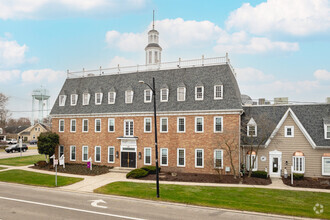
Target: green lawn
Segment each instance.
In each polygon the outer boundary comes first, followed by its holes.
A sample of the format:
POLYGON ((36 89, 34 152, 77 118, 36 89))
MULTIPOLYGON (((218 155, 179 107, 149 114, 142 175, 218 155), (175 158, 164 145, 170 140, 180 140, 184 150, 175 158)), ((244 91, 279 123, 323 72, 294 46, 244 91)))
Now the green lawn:
POLYGON ((0 170, 7 169, 4 167, 0 167, 0 170))
POLYGON ((40 155, 26 156, 19 157, 19 154, 18 157, 2 159, 0 159, 0 165, 17 166, 23 166, 32 164, 36 163, 36 162, 41 160, 45 160, 45 156, 44 155, 40 155))
MULTIPOLYGON (((55 187, 55 175, 44 174, 40 173, 33 172, 21 170, 10 170, 6 171, 0 172, 0 181, 16 183, 30 185, 42 186, 51 187, 55 187)), ((66 177, 58 176, 57 179, 57 185, 59 186, 63 186, 72 184, 80 181, 84 179, 82 178, 66 177)))
MULTIPOLYGON (((330 219, 330 193, 322 193, 295 191, 283 190, 248 188, 228 187, 214 187, 192 186, 170 185, 160 184, 160 200, 196 205, 224 208, 242 210, 270 213, 288 215, 330 219), (312 210, 316 203, 322 204, 324 207, 324 213, 318 215, 312 210)), ((157 200, 156 195, 156 188, 155 184, 124 182, 115 182, 96 189, 94 192, 99 193, 116 195, 132 197, 146 199, 157 200)))

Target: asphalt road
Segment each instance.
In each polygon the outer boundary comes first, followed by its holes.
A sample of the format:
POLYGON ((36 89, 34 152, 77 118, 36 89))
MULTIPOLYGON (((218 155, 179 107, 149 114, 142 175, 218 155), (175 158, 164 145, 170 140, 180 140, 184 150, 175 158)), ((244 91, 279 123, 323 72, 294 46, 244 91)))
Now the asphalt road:
POLYGON ((237 219, 242 219, 246 220, 251 219, 256 220, 285 219, 278 216, 270 216, 250 213, 246 213, 220 209, 191 206, 169 203, 143 200, 89 193, 78 193, 38 187, 34 187, 15 184, 11 184, 0 182, 0 219, 4 220, 17 219, 31 220, 40 219, 77 219, 81 220, 88 219, 157 219, 178 219, 182 220, 187 219, 209 220, 216 219, 228 219, 232 220, 237 219))
MULTIPOLYGON (((19 157, 20 156, 20 152, 8 153, 5 152, 5 151, 1 151, 3 152, 0 152, 0 159, 15 157, 19 157)), ((28 149, 26 152, 22 152, 22 156, 25 156, 38 155, 38 150, 36 149, 31 149, 33 150, 28 149)))

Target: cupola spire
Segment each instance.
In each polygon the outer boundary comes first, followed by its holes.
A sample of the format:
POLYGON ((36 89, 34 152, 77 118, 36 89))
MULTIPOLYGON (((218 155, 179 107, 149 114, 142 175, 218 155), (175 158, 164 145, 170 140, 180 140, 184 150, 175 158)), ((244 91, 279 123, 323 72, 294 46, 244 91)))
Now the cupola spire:
POLYGON ((161 55, 162 49, 159 45, 159 33, 156 29, 155 31, 155 24, 154 17, 155 19, 154 11, 153 9, 153 17, 152 28, 148 33, 148 44, 145 49, 146 53, 146 65, 150 65, 159 64, 161 63, 161 55))

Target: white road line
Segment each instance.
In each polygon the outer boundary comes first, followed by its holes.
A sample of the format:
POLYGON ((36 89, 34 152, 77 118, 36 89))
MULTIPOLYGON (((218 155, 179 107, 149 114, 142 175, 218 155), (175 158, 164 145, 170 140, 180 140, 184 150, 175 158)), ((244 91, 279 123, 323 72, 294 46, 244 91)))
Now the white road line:
POLYGON ((75 211, 79 212, 83 212, 88 213, 101 215, 115 217, 126 219, 135 220, 146 220, 144 219, 138 218, 126 216, 118 215, 114 214, 106 213, 99 212, 86 210, 74 208, 67 207, 56 205, 44 203, 37 202, 25 200, 11 198, 5 197, 0 196, 0 199, 13 201, 32 204, 38 205, 51 207, 63 209, 75 211))

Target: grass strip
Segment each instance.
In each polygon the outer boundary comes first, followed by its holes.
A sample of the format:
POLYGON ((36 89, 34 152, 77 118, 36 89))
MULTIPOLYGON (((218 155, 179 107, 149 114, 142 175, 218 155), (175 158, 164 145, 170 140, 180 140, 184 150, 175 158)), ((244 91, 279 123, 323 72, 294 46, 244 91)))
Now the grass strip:
MULTIPOLYGON (((55 187, 55 175, 51 175, 47 174, 33 172, 29 171, 19 170, 10 170, 6 171, 0 172, 0 181, 7 182, 23 184, 28 185, 42 186, 51 187, 55 187)), ((57 179, 57 186, 64 186, 72 184, 80 181, 84 179, 83 178, 79 178, 69 177, 58 176, 57 179)))
POLYGON ((36 162, 41 160, 45 160, 45 156, 43 155, 24 156, 22 156, 21 158, 18 154, 18 157, 9 158, 1 159, 0 160, 0 165, 17 166, 21 166, 30 165, 36 163, 36 162))
POLYGON ((0 170, 8 169, 6 167, 0 167, 0 170))
POLYGON ((306 192, 298 191, 252 188, 224 187, 192 186, 172 185, 160 184, 160 198, 156 199, 156 184, 146 183, 118 182, 114 182, 94 190, 94 192, 99 193, 117 195, 145 199, 167 201, 196 205, 230 209, 251 211, 305 217, 330 219, 330 193, 306 192), (323 213, 317 214, 313 209, 317 203, 323 205, 323 213))

